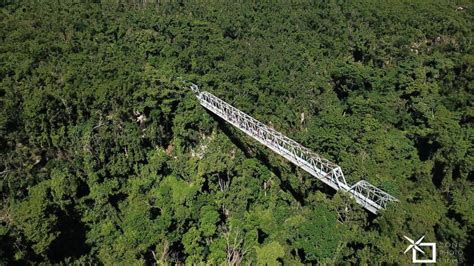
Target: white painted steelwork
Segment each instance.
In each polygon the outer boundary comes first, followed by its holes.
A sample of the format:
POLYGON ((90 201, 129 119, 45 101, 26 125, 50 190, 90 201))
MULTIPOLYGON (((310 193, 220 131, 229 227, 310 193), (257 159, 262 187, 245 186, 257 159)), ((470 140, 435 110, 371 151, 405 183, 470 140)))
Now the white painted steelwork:
POLYGON ((367 182, 362 180, 351 186, 347 184, 342 170, 337 164, 333 163, 317 154, 293 140, 285 136, 281 133, 267 126, 217 97, 208 92, 201 92, 196 84, 192 84, 191 89, 199 100, 201 105, 261 143, 309 173, 318 179, 336 190, 342 190, 348 192, 358 203, 371 212, 375 214, 381 209, 385 208, 386 204, 390 201, 397 201, 397 199, 367 182))

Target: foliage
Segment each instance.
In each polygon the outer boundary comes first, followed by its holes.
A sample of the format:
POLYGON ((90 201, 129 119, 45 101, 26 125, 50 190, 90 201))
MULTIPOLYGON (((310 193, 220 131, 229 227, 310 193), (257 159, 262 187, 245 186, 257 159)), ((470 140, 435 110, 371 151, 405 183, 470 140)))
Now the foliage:
POLYGON ((419 1, 240 2, 124 1, 6 1, 0 2, 0 264, 242 264, 393 264, 409 264, 404 235, 438 243, 438 261, 472 264, 474 222, 473 203, 473 104, 474 50, 472 46, 474 7, 470 1, 435 2, 419 1), (350 183, 364 179, 396 196, 400 200, 376 216, 369 214, 346 195, 334 191, 202 108, 182 80, 191 81, 340 165, 350 183))

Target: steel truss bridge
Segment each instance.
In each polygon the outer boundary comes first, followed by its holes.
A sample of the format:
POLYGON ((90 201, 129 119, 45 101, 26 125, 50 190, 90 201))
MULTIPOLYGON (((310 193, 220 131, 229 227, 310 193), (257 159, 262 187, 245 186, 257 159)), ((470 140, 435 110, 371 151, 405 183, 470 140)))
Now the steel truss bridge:
POLYGON ((210 93, 205 91, 201 92, 196 84, 192 84, 190 88, 195 94, 202 106, 244 132, 259 142, 298 166, 318 179, 336 190, 342 190, 348 193, 359 204, 369 211, 375 214, 386 206, 389 201, 399 201, 394 197, 364 180, 359 181, 352 186, 347 184, 341 168, 336 164, 331 162, 291 139, 279 132, 269 127, 243 112, 210 93))

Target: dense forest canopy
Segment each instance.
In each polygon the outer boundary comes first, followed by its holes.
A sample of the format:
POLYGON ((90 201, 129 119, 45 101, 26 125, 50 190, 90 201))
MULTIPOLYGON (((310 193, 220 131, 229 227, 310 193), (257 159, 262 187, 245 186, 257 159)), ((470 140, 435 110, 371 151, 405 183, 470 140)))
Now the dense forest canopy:
POLYGON ((327 1, 323 3, 296 1, 241 3, 214 1, 185 2, 121 1, 4 1, 0 3, 0 264, 23 263, 163 264, 196 263, 228 264, 373 263, 411 263, 411 254, 402 254, 409 244, 403 236, 437 242, 438 262, 473 264, 474 237, 473 132, 474 49, 473 45, 474 9, 473 1, 327 1), (338 193, 202 108, 182 80, 189 80, 340 165, 350 183, 365 179, 400 199, 375 217, 343 193, 338 193))

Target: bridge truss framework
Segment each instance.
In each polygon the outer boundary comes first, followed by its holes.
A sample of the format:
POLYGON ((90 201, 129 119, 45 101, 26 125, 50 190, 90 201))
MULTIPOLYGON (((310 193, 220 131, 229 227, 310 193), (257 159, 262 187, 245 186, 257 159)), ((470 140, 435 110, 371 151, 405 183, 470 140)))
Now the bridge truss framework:
POLYGON ((301 168, 324 183, 337 190, 342 190, 348 193, 359 204, 369 211, 375 214, 382 209, 391 201, 398 201, 395 197, 372 185, 368 182, 364 180, 359 181, 351 186, 347 184, 343 173, 341 167, 320 156, 319 155, 279 132, 271 128, 236 108, 210 93, 205 91, 201 92, 196 84, 192 84, 191 89, 195 94, 202 106, 242 131, 256 140, 301 168))

